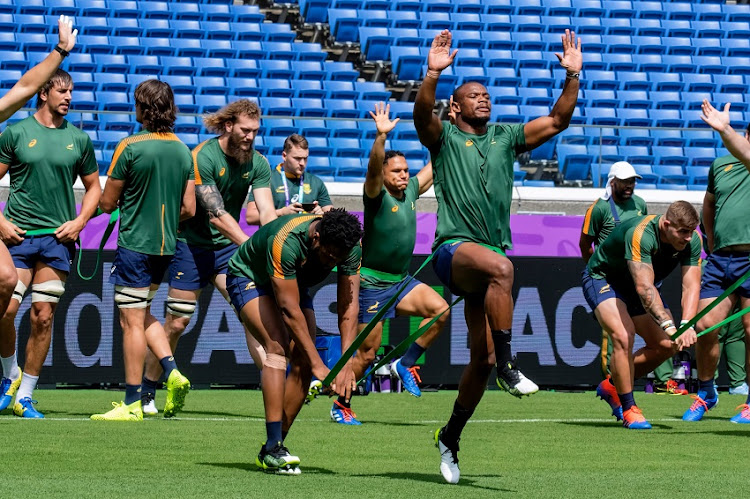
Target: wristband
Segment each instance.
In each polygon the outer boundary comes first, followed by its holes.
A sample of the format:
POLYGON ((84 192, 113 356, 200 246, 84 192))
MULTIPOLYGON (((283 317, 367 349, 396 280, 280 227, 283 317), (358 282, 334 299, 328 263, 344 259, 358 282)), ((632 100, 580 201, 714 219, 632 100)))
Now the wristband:
POLYGON ((426 73, 425 77, 427 78, 427 77, 435 79, 439 79, 441 72, 436 70, 428 70, 426 73))
POLYGON ((681 320, 680 325, 680 327, 682 327, 686 324, 690 322, 689 320, 681 320))
POLYGON ((661 323, 660 326, 664 331, 665 331, 671 328, 675 328, 674 323, 671 319, 670 320, 666 320, 661 323))
POLYGON ((580 72, 576 72, 568 71, 566 73, 566 78, 569 79, 580 79, 580 72))
POLYGON ((58 45, 57 44, 54 48, 54 51, 58 52, 61 56, 63 58, 67 57, 69 55, 69 51, 67 51, 63 49, 58 45))

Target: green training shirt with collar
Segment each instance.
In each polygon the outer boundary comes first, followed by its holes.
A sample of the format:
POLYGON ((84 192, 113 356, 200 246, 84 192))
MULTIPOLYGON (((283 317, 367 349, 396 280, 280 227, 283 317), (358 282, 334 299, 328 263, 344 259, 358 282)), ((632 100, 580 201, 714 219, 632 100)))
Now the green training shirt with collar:
POLYGON ((707 192, 715 196, 714 237, 714 251, 730 246, 750 244, 750 225, 747 220, 748 208, 750 204, 750 173, 738 159, 730 155, 726 155, 715 160, 709 170, 707 192))
POLYGON ((64 119, 59 128, 49 128, 38 122, 34 116, 30 116, 6 128, 0 137, 0 163, 7 165, 10 178, 10 192, 4 215, 11 222, 25 230, 48 229, 55 228, 77 217, 73 186, 78 176, 86 176, 98 171, 93 145, 90 136, 64 119))
MULTIPOLYGON (((582 231, 585 234, 595 238, 595 245, 598 246, 606 239, 615 227, 615 223, 611 208, 609 201, 599 198, 588 209, 585 215, 582 231)), ((636 195, 632 195, 632 197, 621 203, 615 203, 616 210, 621 222, 637 216, 643 216, 648 215, 647 206, 644 200, 636 195)))
MULTIPOLYGON (((301 194, 302 198, 300 202, 300 177, 291 177, 285 174, 280 163, 271 172, 271 187, 275 209, 280 209, 286 207, 286 186, 289 186, 290 193, 289 198, 291 203, 298 202, 311 203, 318 200, 318 206, 323 207, 332 205, 327 189, 323 181, 317 176, 308 172, 304 172, 302 190, 301 194)), ((251 191, 248 197, 248 201, 256 201, 251 191)))

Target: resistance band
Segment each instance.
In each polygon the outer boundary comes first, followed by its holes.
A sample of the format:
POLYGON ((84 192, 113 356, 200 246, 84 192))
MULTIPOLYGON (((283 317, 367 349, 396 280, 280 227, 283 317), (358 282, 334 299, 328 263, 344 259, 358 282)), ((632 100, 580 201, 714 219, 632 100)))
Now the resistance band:
POLYGON ((394 358, 402 353, 421 336, 446 312, 452 308, 463 299, 463 297, 459 297, 446 309, 441 312, 433 318, 426 324, 418 329, 399 344, 387 354, 374 366, 363 375, 361 379, 357 381, 358 384, 362 383, 367 378, 381 367, 387 364, 394 358))
POLYGON ((708 328, 700 333, 697 334, 697 337, 699 337, 709 333, 742 316, 750 312, 750 307, 746 307, 748 308, 743 309, 728 317, 722 321, 715 325, 708 328))
POLYGON ((330 371, 328 375, 323 382, 324 386, 329 386, 343 367, 364 341, 375 326, 393 305, 399 296, 408 285, 413 278, 432 260, 436 253, 437 248, 423 263, 415 273, 406 278, 398 290, 372 318, 361 332, 357 335, 352 343, 346 351, 342 353, 340 358, 330 371))
POLYGON ((687 330, 691 328, 703 317, 722 301, 730 295, 745 281, 750 277, 750 270, 749 270, 744 274, 733 284, 728 288, 718 297, 686 323, 679 328, 670 338, 674 340, 683 334, 687 330))

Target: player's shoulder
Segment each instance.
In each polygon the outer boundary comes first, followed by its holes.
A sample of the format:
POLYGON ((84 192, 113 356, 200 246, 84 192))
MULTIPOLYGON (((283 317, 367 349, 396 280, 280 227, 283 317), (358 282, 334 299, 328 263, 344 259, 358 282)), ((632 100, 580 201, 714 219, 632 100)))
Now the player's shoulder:
POLYGON ((738 164, 742 164, 737 158, 730 154, 729 155, 725 155, 717 158, 713 161, 711 166, 711 170, 717 171, 718 170, 723 169, 731 165, 738 164))
POLYGON ((266 156, 254 149, 252 160, 253 165, 257 167, 260 166, 267 167, 270 171, 270 163, 266 156))

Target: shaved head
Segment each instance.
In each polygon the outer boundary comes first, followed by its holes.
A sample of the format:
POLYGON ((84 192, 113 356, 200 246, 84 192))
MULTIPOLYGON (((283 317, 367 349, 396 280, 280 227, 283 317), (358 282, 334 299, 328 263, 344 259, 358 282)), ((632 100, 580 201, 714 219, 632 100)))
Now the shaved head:
POLYGON ((481 128, 486 126, 490 119, 491 115, 491 101, 490 96, 485 86, 478 82, 467 82, 454 89, 452 111, 455 112, 457 122, 462 121, 474 128, 481 128))

